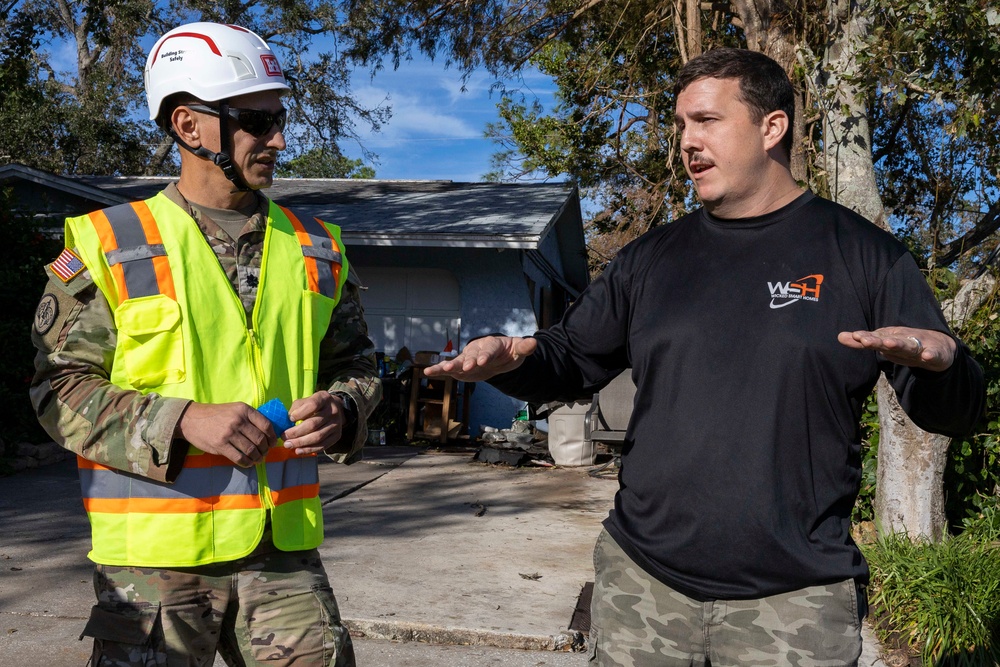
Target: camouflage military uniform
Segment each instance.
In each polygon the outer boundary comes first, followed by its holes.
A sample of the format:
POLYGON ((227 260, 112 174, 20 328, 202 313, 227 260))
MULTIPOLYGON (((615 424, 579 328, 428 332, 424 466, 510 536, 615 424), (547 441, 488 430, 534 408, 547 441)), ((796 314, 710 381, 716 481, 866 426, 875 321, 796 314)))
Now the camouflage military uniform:
MULTIPOLYGON (((31 397, 41 424, 62 446, 94 462, 169 483, 180 473, 187 445, 174 440, 174 431, 189 400, 124 390, 108 382, 117 339, 111 307, 85 269, 66 283, 47 267, 50 278, 35 318, 32 337, 38 351, 31 397)), ((381 397, 373 346, 367 334, 356 277, 350 276, 320 347, 318 385, 350 396, 357 409, 357 425, 352 442, 339 453, 328 455, 335 460, 349 463, 358 459, 367 436, 366 421, 381 397)), ((187 575, 223 569, 231 574, 246 568, 253 580, 281 581, 319 596, 322 604, 308 604, 313 623, 317 607, 325 609, 330 635, 321 641, 332 655, 340 655, 335 665, 353 665, 349 636, 340 624, 336 603, 316 551, 287 554, 275 551, 267 532, 256 552, 241 561, 184 570, 187 575), (273 561, 288 557, 300 564, 301 577, 289 572, 267 578, 259 569, 265 560, 273 561), (310 570, 309 563, 315 563, 319 573, 310 570)), ((164 193, 194 217, 244 306, 249 323, 256 297, 266 225, 267 199, 260 195, 258 210, 250 217, 236 242, 216 223, 190 206, 173 184, 164 193)), ((155 590, 164 591, 165 570, 98 567, 95 583, 105 611, 112 609, 135 616, 140 627, 150 622, 135 610, 133 595, 140 597, 139 606, 157 604, 155 590)), ((267 622, 249 630, 254 647, 269 646, 281 632, 269 635, 267 622)), ((114 641, 107 641, 104 658, 115 664, 145 664, 112 655, 114 641)), ((153 623, 161 628, 156 634, 171 637, 171 619, 166 613, 153 623)), ((294 658, 295 643, 281 645, 294 658)), ((188 664, 203 664, 193 658, 188 664)))
POLYGON ((212 667, 217 650, 229 666, 291 666, 356 667, 353 647, 318 551, 285 552, 274 549, 267 532, 255 552, 236 561, 189 568, 165 569, 101 566, 95 568, 94 585, 98 601, 82 634, 94 638, 93 665, 97 667, 212 667))
POLYGON ((594 554, 596 578, 591 607, 590 664, 605 667, 735 667, 742 666, 765 667, 840 667, 856 665, 862 650, 860 634, 862 620, 868 610, 865 596, 852 579, 752 600, 730 600, 698 601, 670 588, 648 574, 626 554, 606 531, 601 531, 594 554))

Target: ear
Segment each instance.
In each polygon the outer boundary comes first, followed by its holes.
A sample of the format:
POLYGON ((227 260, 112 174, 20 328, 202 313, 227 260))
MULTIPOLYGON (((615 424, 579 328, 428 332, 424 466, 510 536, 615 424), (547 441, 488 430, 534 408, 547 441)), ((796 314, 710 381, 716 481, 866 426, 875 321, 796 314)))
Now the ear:
POLYGON ((761 122, 761 128, 765 151, 769 151, 780 144, 786 133, 790 131, 788 115, 783 111, 779 110, 775 110, 765 115, 761 122))
POLYGON ((174 109, 171 115, 171 124, 180 139, 192 147, 197 148, 201 146, 201 137, 199 123, 199 117, 185 106, 181 105, 174 109))

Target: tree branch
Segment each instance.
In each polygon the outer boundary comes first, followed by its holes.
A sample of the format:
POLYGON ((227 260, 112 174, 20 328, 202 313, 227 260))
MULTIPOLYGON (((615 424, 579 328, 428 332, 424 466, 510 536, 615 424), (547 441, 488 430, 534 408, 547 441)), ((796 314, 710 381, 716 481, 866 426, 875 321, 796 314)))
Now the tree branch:
POLYGON ((887 133, 890 138, 888 143, 877 151, 873 153, 873 164, 876 164, 894 149, 898 141, 899 132, 903 124, 907 119, 909 114, 913 107, 913 102, 912 98, 908 97, 901 110, 899 115, 887 133))
POLYGON ((525 57, 521 58, 517 65, 518 69, 524 66, 533 57, 552 41, 565 31, 569 24, 578 18, 585 12, 601 3, 604 0, 587 0, 584 4, 575 11, 572 16, 540 41, 525 57))
POLYGON ((1000 228, 1000 202, 995 202, 989 210, 975 225, 969 232, 945 245, 937 259, 937 264, 941 266, 947 266, 963 255, 975 249, 987 238, 1000 228))
POLYGON ((150 160, 143 175, 148 176, 158 175, 162 173, 162 167, 174 143, 173 139, 168 136, 164 136, 150 160))
POLYGON ((1 7, 0 8, 0 16, 4 17, 4 23, 10 17, 10 13, 16 4, 17 5, 20 0, 10 0, 1 7))

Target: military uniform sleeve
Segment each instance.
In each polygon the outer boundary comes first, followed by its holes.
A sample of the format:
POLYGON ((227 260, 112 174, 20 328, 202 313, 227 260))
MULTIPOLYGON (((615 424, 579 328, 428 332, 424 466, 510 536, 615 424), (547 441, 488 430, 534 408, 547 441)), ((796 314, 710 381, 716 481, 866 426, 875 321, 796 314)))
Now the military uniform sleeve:
POLYGON ((174 429, 189 401, 121 389, 109 381, 117 334, 109 304, 85 271, 65 283, 48 269, 49 281, 38 308, 32 330, 32 339, 37 351, 30 397, 40 423, 57 443, 80 456, 103 465, 163 481, 173 481, 183 462, 184 446, 172 451, 174 429))
POLYGON ((331 392, 344 392, 354 401, 357 411, 357 421, 349 452, 328 454, 334 461, 350 464, 360 459, 362 450, 367 438, 367 419, 381 400, 382 386, 377 372, 374 345, 369 337, 362 307, 358 280, 352 272, 343 289, 341 299, 333 313, 327 333, 320 345, 319 372, 319 386, 324 386, 331 392))

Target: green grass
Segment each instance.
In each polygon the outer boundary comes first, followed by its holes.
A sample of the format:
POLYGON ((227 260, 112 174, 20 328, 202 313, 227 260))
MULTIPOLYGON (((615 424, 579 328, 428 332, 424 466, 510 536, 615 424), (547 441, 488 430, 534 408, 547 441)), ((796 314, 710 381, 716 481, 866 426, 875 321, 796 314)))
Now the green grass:
POLYGON ((884 635, 895 631, 920 655, 924 664, 945 667, 1000 665, 1000 542, 996 541, 1000 536, 970 531, 938 543, 912 542, 904 536, 887 537, 862 548, 872 570, 870 597, 876 625, 884 635))

